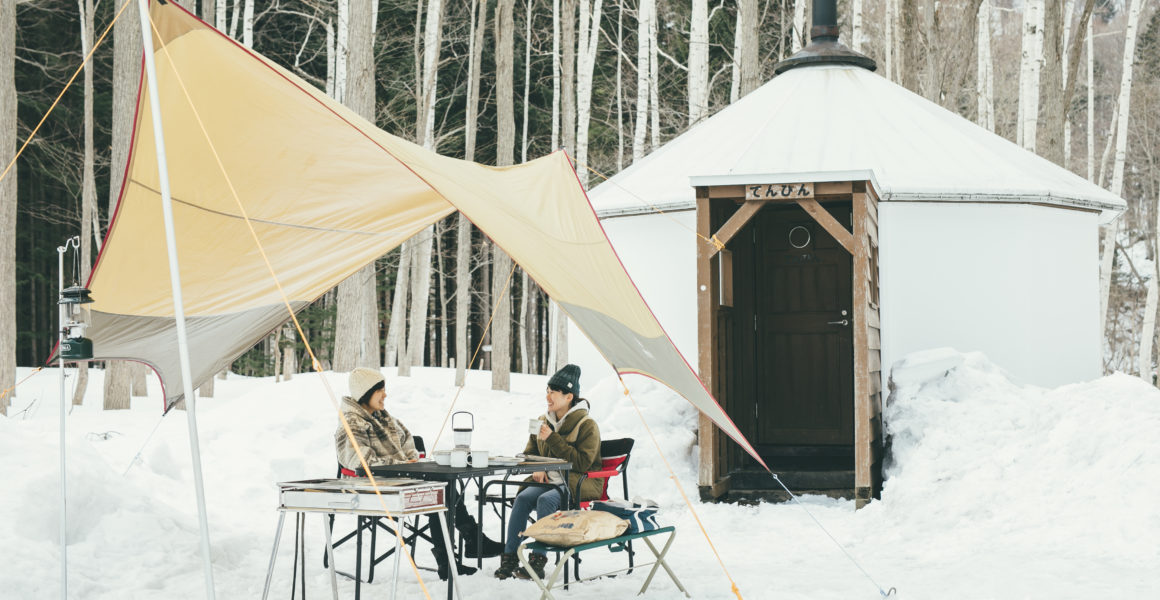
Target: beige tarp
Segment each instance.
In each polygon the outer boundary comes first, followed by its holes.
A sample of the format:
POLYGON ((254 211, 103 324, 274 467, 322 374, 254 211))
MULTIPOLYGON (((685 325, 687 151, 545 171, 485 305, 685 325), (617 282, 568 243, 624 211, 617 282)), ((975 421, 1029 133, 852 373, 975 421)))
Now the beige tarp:
MULTIPOLYGON (((248 216, 289 303, 297 310, 433 222, 459 210, 513 258, 558 303, 618 371, 643 373, 663 382, 687 399, 755 457, 755 452, 668 339, 622 267, 593 212, 565 154, 560 152, 517 166, 500 169, 441 156, 382 131, 284 69, 242 47, 173 4, 152 3, 155 56, 194 382, 195 386, 217 372, 288 317, 282 296, 247 226, 248 216)), ((169 400, 182 394, 153 132, 149 102, 140 101, 126 181, 111 230, 91 281, 93 322, 90 332, 98 358, 136 359, 151 365, 159 374, 169 400)))

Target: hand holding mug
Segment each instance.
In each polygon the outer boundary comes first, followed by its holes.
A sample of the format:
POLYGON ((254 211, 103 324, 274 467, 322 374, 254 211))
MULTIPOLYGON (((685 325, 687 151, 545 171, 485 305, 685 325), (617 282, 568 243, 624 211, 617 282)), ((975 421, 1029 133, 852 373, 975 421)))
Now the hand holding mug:
POLYGON ((542 423, 538 433, 538 439, 542 440, 546 440, 552 433, 552 429, 546 423, 542 423))

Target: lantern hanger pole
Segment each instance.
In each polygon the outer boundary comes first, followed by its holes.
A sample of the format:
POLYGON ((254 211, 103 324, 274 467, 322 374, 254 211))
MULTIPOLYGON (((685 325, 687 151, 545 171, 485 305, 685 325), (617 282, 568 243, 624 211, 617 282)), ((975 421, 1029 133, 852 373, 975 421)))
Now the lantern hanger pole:
POLYGON ((57 248, 58 256, 58 317, 59 321, 58 336, 58 366, 60 373, 59 445, 60 503, 59 533, 60 555, 60 596, 63 600, 67 599, 67 498, 66 475, 66 425, 67 407, 63 348, 68 306, 62 302, 64 298, 64 256, 70 247, 79 250, 80 236, 73 236, 57 248))

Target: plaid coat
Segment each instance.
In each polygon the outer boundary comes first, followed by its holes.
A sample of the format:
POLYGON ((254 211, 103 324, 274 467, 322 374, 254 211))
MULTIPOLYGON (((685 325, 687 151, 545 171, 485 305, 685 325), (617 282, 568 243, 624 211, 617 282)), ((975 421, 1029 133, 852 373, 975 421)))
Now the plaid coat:
MULTIPOLYGON (((341 406, 343 415, 364 455, 369 466, 388 465, 417 459, 418 455, 412 435, 402 423, 384 410, 371 413, 354 399, 343 396, 341 406)), ((355 470, 361 467, 358 456, 343 427, 340 422, 335 434, 335 443, 339 464, 348 469, 355 470)))

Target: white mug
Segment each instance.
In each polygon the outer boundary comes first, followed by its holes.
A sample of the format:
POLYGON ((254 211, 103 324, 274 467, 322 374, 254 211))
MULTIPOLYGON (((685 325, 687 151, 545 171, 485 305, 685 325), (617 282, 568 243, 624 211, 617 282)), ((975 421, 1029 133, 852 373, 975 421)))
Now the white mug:
POLYGON ((489 452, 486 450, 471 450, 471 462, 473 467, 478 468, 485 468, 489 466, 489 452))
POLYGON ((450 454, 450 467, 463 468, 467 466, 467 451, 463 449, 453 449, 450 454))
POLYGON ((529 422, 529 435, 538 435, 542 426, 546 422, 540 419, 531 419, 529 422))

